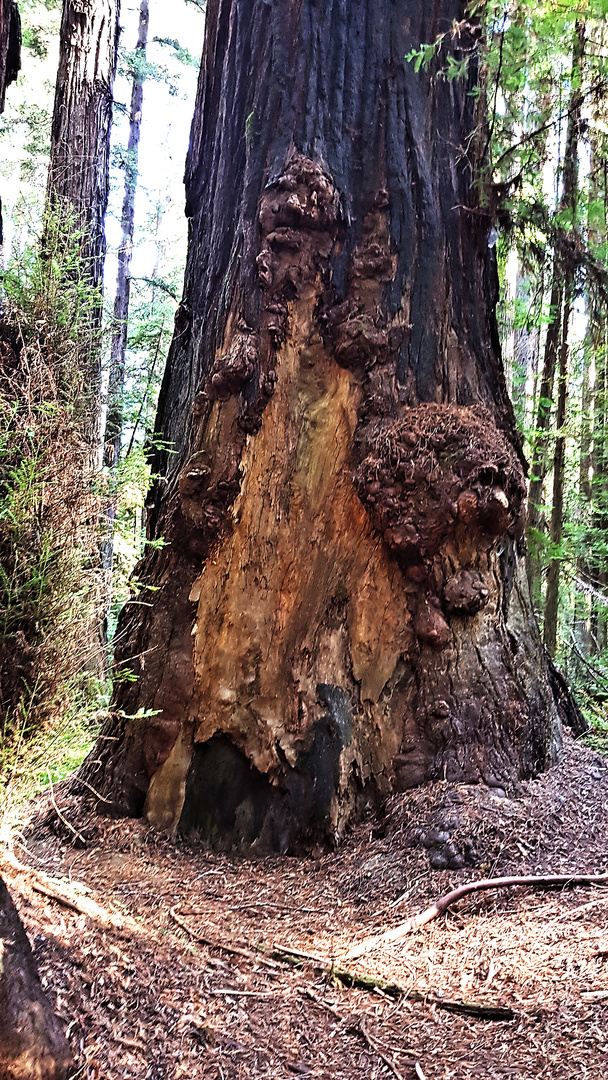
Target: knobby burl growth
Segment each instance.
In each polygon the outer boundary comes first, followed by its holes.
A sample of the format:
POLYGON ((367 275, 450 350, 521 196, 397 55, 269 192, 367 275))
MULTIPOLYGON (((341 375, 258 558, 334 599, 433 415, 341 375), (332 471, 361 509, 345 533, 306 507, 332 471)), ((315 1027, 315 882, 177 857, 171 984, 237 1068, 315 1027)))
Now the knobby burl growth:
POLYGON ((474 616, 488 605, 492 592, 491 573, 491 554, 498 540, 507 533, 521 536, 523 525, 522 510, 525 488, 522 466, 512 447, 496 428, 488 411, 481 406, 465 407, 430 404, 411 408, 399 420, 379 420, 362 424, 357 436, 359 452, 364 456, 355 475, 356 488, 374 524, 404 569, 414 616, 414 631, 420 642, 440 649, 450 641, 450 618, 474 616))

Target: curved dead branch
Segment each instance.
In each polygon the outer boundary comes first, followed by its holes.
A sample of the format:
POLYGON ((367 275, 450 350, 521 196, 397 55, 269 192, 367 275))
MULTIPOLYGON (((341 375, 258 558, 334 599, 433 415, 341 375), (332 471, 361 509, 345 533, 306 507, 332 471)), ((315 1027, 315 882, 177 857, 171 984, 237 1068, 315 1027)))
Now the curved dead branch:
POLYGON ((470 882, 455 889, 445 895, 423 911, 385 932, 368 937, 346 953, 344 959, 355 959, 388 944, 392 944, 403 940, 408 934, 425 925, 442 914, 452 905, 471 893, 494 889, 518 886, 526 886, 540 889, 561 886, 568 886, 594 884, 608 884, 608 873, 599 875, 566 875, 511 877, 488 879, 470 882))

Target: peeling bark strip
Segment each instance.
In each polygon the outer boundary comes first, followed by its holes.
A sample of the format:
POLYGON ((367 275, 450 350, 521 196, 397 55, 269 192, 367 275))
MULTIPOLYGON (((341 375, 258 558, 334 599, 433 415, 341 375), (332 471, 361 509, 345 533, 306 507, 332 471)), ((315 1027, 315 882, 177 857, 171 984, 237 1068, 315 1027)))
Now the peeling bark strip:
MULTIPOLYGON (((85 768, 85 775, 125 813, 145 813, 157 826, 281 852, 322 837, 339 838, 348 822, 368 800, 436 778, 504 785, 545 768, 556 758, 559 725, 519 555, 524 489, 520 447, 502 372, 495 318, 496 268, 487 241, 491 222, 477 202, 473 157, 486 142, 475 96, 476 60, 463 81, 440 79, 437 62, 418 73, 403 57, 465 17, 462 0, 443 0, 433 8, 419 0, 304 0, 297 4, 251 0, 209 0, 199 89, 186 171, 190 241, 184 293, 160 398, 157 431, 174 448, 155 462, 161 476, 150 499, 151 537, 164 537, 168 546, 147 556, 136 575, 152 587, 149 606, 127 605, 118 632, 117 664, 138 678, 118 688, 119 709, 85 768)), ((448 46, 458 59, 475 44, 469 24, 448 46)))

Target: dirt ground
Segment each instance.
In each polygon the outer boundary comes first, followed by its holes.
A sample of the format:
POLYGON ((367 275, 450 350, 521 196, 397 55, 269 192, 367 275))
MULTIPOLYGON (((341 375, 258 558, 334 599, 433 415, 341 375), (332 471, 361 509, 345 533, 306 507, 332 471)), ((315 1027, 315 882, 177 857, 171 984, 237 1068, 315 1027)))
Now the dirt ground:
POLYGON ((90 837, 86 848, 78 848, 34 824, 0 863, 33 945, 44 985, 64 1023, 79 1064, 78 1077, 100 1080, 151 1080, 316 1077, 463 1080, 470 1078, 605 1078, 608 1074, 608 888, 588 887, 541 891, 521 888, 475 894, 396 945, 381 948, 344 966, 400 983, 409 993, 395 1001, 378 991, 349 989, 321 974, 305 958, 297 970, 256 951, 259 946, 284 946, 336 963, 355 942, 399 923, 456 885, 475 878, 511 874, 601 873, 608 870, 608 760, 568 739, 562 765, 514 793, 440 783, 394 798, 383 821, 364 821, 337 851, 315 858, 239 858, 160 838, 139 821, 79 820, 75 806, 60 802, 63 814, 90 837), (497 1021, 451 1012, 442 1005, 455 1000, 512 1008, 513 1020, 497 1021), (431 869, 444 862, 447 848, 461 869, 431 869), (428 994, 427 1001, 411 1001, 407 995, 428 994))

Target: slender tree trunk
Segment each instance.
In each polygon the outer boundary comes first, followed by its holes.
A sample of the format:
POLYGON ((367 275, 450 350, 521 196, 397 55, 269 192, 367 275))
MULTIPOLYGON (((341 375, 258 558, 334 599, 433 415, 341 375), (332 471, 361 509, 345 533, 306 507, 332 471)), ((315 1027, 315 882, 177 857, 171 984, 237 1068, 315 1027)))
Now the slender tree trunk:
MULTIPOLYGON (((527 557, 527 569, 534 610, 538 614, 542 608, 542 567, 540 537, 546 526, 543 508, 544 489, 548 465, 548 449, 556 368, 560 351, 560 337, 563 325, 564 281, 568 257, 557 242, 554 249, 549 307, 550 317, 545 340, 543 368, 539 390, 534 439, 531 456, 531 476, 528 492, 528 528, 538 535, 531 535, 531 548, 527 557)), ((568 109, 568 125, 563 165, 564 181, 558 207, 559 216, 572 211, 573 188, 571 180, 573 164, 576 171, 576 162, 569 160, 572 150, 577 153, 576 141, 580 122, 580 87, 576 84, 571 91, 568 109)), ((572 72, 580 72, 584 50, 584 25, 582 40, 579 35, 579 27, 583 24, 577 24, 573 46, 572 72)))
MULTIPOLYGON (((579 453, 579 516, 581 528, 586 533, 590 526, 593 501, 593 491, 591 478, 592 462, 592 428, 591 424, 593 403, 595 388, 592 384, 591 364, 593 353, 591 325, 589 325, 583 363, 581 405, 581 423, 579 453)), ((587 542, 585 554, 579 554, 577 561, 577 578, 574 608, 574 637, 579 651, 585 658, 591 654, 592 644, 590 621, 591 606, 586 588, 590 575, 590 548, 587 542)), ((573 663, 579 675, 583 675, 578 657, 574 656, 573 663)))
MULTIPOLYGON (((578 200, 578 145, 583 97, 581 86, 581 78, 585 47, 585 23, 577 22, 574 36, 572 65, 573 85, 570 103, 563 173, 563 192, 560 204, 560 210, 569 214, 572 232, 563 260, 563 301, 558 392, 556 419, 556 439, 553 463, 553 493, 550 532, 551 545, 555 548, 561 543, 563 532, 563 503, 566 437, 565 431, 568 392, 569 328, 574 288, 574 256, 572 250, 572 239, 577 228, 576 215, 578 200)), ((544 641, 550 656, 554 657, 557 645, 559 596, 559 584, 561 561, 560 556, 554 556, 549 563, 545 601, 543 633, 544 641)))
POLYGON ((123 813, 143 813, 158 826, 282 851, 321 836, 336 838, 367 801, 433 779, 506 784, 544 768, 556 757, 558 722, 519 555, 525 492, 520 443, 502 369, 495 316, 498 273, 488 238, 491 224, 475 202, 475 153, 487 143, 475 96, 476 60, 459 82, 437 78, 448 51, 459 58, 475 44, 461 0, 444 0, 432 7, 419 0, 305 0, 269 5, 262 0, 211 0, 186 175, 190 235, 185 287, 159 403, 157 430, 172 448, 155 462, 163 475, 150 497, 150 536, 166 540, 137 571, 153 590, 123 613, 117 662, 138 677, 119 691, 119 708, 82 774, 123 813), (461 37, 448 35, 434 64, 417 72, 404 56, 453 25, 463 19, 461 37))
MULTIPOLYGON (((549 536, 553 548, 560 546, 563 535, 563 508, 566 440, 565 427, 567 416, 569 340, 569 326, 571 310, 572 279, 565 283, 565 296, 563 310, 563 322, 561 334, 558 394, 556 417, 556 439, 553 460, 553 484, 552 505, 549 536)), ((560 556, 554 556, 549 562, 544 612, 543 635, 545 645, 551 657, 555 656, 557 644, 559 593, 559 583, 561 560, 560 556)))
MULTIPOLYGON (((589 546, 587 570, 594 593, 591 608, 590 631, 590 650, 592 654, 601 654, 606 647, 608 588, 607 560, 597 539, 605 536, 608 528, 608 517, 606 512, 608 505, 608 427, 606 413, 608 398, 608 371, 606 362, 608 353, 605 306, 593 283, 589 280, 588 297, 588 325, 587 330, 590 360, 592 357, 595 370, 591 409, 592 417, 592 434, 591 462, 593 480, 590 486, 591 511, 590 518, 592 541, 589 546)), ((591 129, 589 205, 597 205, 601 199, 604 207, 603 227, 600 231, 589 225, 589 245, 600 243, 606 238, 608 223, 608 181, 602 134, 598 132, 605 118, 605 105, 599 102, 591 129)))
POLYGON ((112 109, 112 91, 116 65, 119 0, 64 0, 60 36, 60 53, 51 134, 51 153, 48 183, 48 207, 63 219, 71 232, 82 231, 79 272, 86 287, 98 291, 98 299, 93 292, 89 318, 92 337, 88 370, 83 373, 83 394, 88 396, 84 430, 93 452, 99 440, 100 398, 100 352, 98 334, 101 323, 101 291, 105 250, 104 222, 108 198, 109 170, 109 144, 112 109))
POLYGON ((125 184, 121 218, 122 238, 118 253, 118 264, 109 378, 108 405, 104 443, 105 465, 115 466, 119 463, 123 423, 123 398, 130 292, 130 271, 133 245, 135 201, 138 177, 138 162, 143 100, 144 70, 148 35, 149 13, 148 0, 141 0, 131 99, 129 135, 125 167, 125 184))
MULTIPOLYGON (((143 99, 144 69, 148 36, 149 14, 149 0, 141 0, 129 116, 129 134, 125 166, 125 180, 121 219, 121 242, 118 252, 118 264, 110 361, 107 412, 104 440, 104 464, 116 472, 120 459, 123 424, 125 370, 130 294, 130 272, 134 232, 135 204, 138 176, 138 165, 143 99)), ((102 544, 102 566, 106 583, 107 606, 110 607, 114 537, 114 525, 116 514, 116 497, 112 495, 107 512, 107 537, 102 544)))
MULTIPOLYGON (((607 357, 608 347, 605 317, 593 302, 590 313, 590 336, 594 352, 596 372, 593 408, 593 449, 592 453, 593 475, 592 497, 593 501, 592 524, 596 536, 604 537, 608 529, 608 424, 607 419, 608 385, 607 357)), ((598 596, 592 610, 592 631, 593 653, 600 654, 605 650, 607 643, 607 619, 606 608, 600 599, 608 597, 608 575, 605 555, 593 553, 590 566, 593 586, 597 591, 598 596)))
POLYGON ((540 535, 544 523, 543 494, 547 470, 547 447, 551 416, 551 403, 553 396, 556 369, 562 323, 562 306, 563 296, 562 283, 563 273, 560 256, 556 250, 554 255, 550 301, 550 317, 545 342, 543 368, 539 390, 534 442, 531 457, 531 475, 528 494, 528 526, 538 534, 531 537, 531 548, 527 557, 527 567, 533 605, 535 612, 541 611, 542 589, 540 535))

